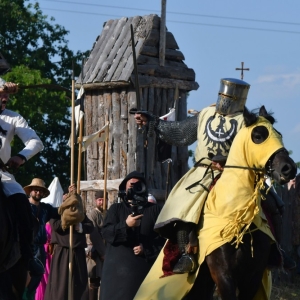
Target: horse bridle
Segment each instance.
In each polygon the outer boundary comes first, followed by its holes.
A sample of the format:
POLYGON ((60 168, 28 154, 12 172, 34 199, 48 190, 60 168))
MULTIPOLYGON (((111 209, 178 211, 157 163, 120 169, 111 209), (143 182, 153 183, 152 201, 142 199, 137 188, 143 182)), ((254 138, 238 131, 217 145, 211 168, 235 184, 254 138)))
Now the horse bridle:
POLYGON ((273 153, 269 159, 268 160, 264 168, 248 167, 242 166, 238 166, 226 165, 222 168, 235 168, 252 170, 256 173, 264 173, 272 179, 272 174, 274 170, 272 167, 272 164, 274 156, 279 153, 282 152, 288 153, 288 151, 284 148, 280 148, 280 149, 273 153))

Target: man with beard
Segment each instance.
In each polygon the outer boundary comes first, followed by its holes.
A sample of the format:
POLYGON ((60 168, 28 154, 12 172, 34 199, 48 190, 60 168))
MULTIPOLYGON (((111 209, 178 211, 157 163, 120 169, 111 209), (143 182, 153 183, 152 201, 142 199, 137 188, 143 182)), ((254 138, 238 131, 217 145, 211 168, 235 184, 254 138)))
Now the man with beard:
MULTIPOLYGON (((58 209, 53 207, 49 204, 41 202, 41 200, 49 195, 50 191, 46 188, 45 183, 42 179, 34 178, 30 185, 24 187, 25 193, 29 196, 29 200, 33 217, 35 221, 34 228, 34 242, 33 247, 34 257, 39 260, 42 264, 44 266, 46 262, 46 253, 43 245, 47 242, 46 224, 51 218, 59 219, 58 209)), ((31 278, 29 283, 27 287, 26 294, 27 299, 33 299, 36 290, 42 278, 42 274, 31 274, 31 278)))
MULTIPOLYGON (((105 245, 104 240, 102 234, 102 228, 104 220, 103 207, 104 195, 104 191, 100 190, 95 192, 94 195, 95 206, 88 215, 89 219, 93 222, 94 227, 94 231, 87 235, 87 242, 88 246, 87 251, 87 261, 89 280, 89 300, 98 300, 98 291, 100 286, 101 276, 105 252, 105 245)), ((106 192, 106 200, 108 196, 106 192)))

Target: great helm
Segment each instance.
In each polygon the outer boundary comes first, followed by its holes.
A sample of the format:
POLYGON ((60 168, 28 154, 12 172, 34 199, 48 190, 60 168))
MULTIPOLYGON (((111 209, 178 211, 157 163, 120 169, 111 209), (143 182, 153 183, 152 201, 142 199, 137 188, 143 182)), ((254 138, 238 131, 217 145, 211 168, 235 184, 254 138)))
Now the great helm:
POLYGON ((232 114, 238 112, 243 111, 246 102, 247 96, 250 86, 247 82, 238 79, 230 78, 222 78, 220 84, 220 88, 218 94, 218 99, 216 105, 216 112, 221 113, 219 114, 225 115, 232 114))

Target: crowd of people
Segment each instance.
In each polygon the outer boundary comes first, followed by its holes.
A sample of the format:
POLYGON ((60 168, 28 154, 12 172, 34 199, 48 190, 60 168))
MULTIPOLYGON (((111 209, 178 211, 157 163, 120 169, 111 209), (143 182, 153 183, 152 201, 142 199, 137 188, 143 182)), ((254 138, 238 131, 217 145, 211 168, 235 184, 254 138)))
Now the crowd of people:
MULTIPOLYGON (((74 223, 72 234, 72 251, 70 251, 70 228, 63 223, 59 209, 41 201, 50 194, 42 178, 34 178, 31 183, 23 188, 16 181, 8 168, 17 168, 43 149, 43 144, 35 132, 19 114, 6 109, 9 93, 16 90, 16 85, 1 80, 0 87, 5 87, 0 94, 1 105, 0 124, 0 173, 3 190, 9 201, 16 203, 17 223, 20 251, 15 258, 15 264, 23 265, 22 282, 27 282, 15 291, 15 299, 30 300, 47 300, 68 299, 69 289, 69 257, 72 252, 72 300, 122 300, 132 300, 165 245, 164 254, 160 257, 165 276, 176 274, 194 273, 199 267, 197 263, 197 242, 196 231, 206 197, 220 175, 233 140, 239 129, 243 127, 243 113, 250 85, 240 79, 222 79, 216 104, 203 109, 198 115, 180 122, 166 122, 149 113, 135 113, 136 125, 148 126, 151 121, 158 136, 166 143, 178 146, 187 146, 198 140, 196 152, 196 164, 183 176, 172 190, 163 208, 157 204, 153 195, 148 194, 147 183, 144 175, 136 171, 129 173, 120 184, 118 197, 122 200, 112 204, 107 211, 103 211, 103 200, 109 196, 102 191, 95 191, 94 196, 94 208, 74 223), (16 155, 12 157, 10 145, 15 134, 25 143, 25 148, 16 155), (206 171, 211 167, 211 172, 206 171)), ((63 195, 63 201, 76 194, 76 185, 70 185, 63 195)), ((9 270, 5 272, 5 284, 14 285, 14 274, 9 270)), ((196 292, 192 289, 189 299, 194 299, 196 292)), ((14 299, 3 296, 1 299, 14 299)), ((1 280, 4 276, 0 272, 1 280)))

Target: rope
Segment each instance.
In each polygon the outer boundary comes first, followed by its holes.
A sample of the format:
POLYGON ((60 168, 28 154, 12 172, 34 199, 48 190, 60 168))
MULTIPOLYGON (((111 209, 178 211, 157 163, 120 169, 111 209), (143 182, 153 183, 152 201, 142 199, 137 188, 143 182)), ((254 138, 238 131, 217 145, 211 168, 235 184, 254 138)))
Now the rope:
MULTIPOLYGON (((232 245, 236 244, 236 248, 238 248, 239 244, 244 242, 242 241, 244 234, 252 232, 249 229, 250 226, 255 217, 259 212, 258 200, 260 199, 260 191, 264 186, 264 177, 260 176, 259 180, 256 185, 254 192, 250 200, 245 208, 238 211, 234 219, 229 221, 229 223, 221 230, 220 234, 223 239, 233 240, 235 237, 235 239, 232 243, 232 245), (250 217, 246 214, 250 212, 250 217)), ((251 235, 251 246, 253 241, 251 235)), ((252 251, 252 256, 253 254, 253 248, 252 251)))

